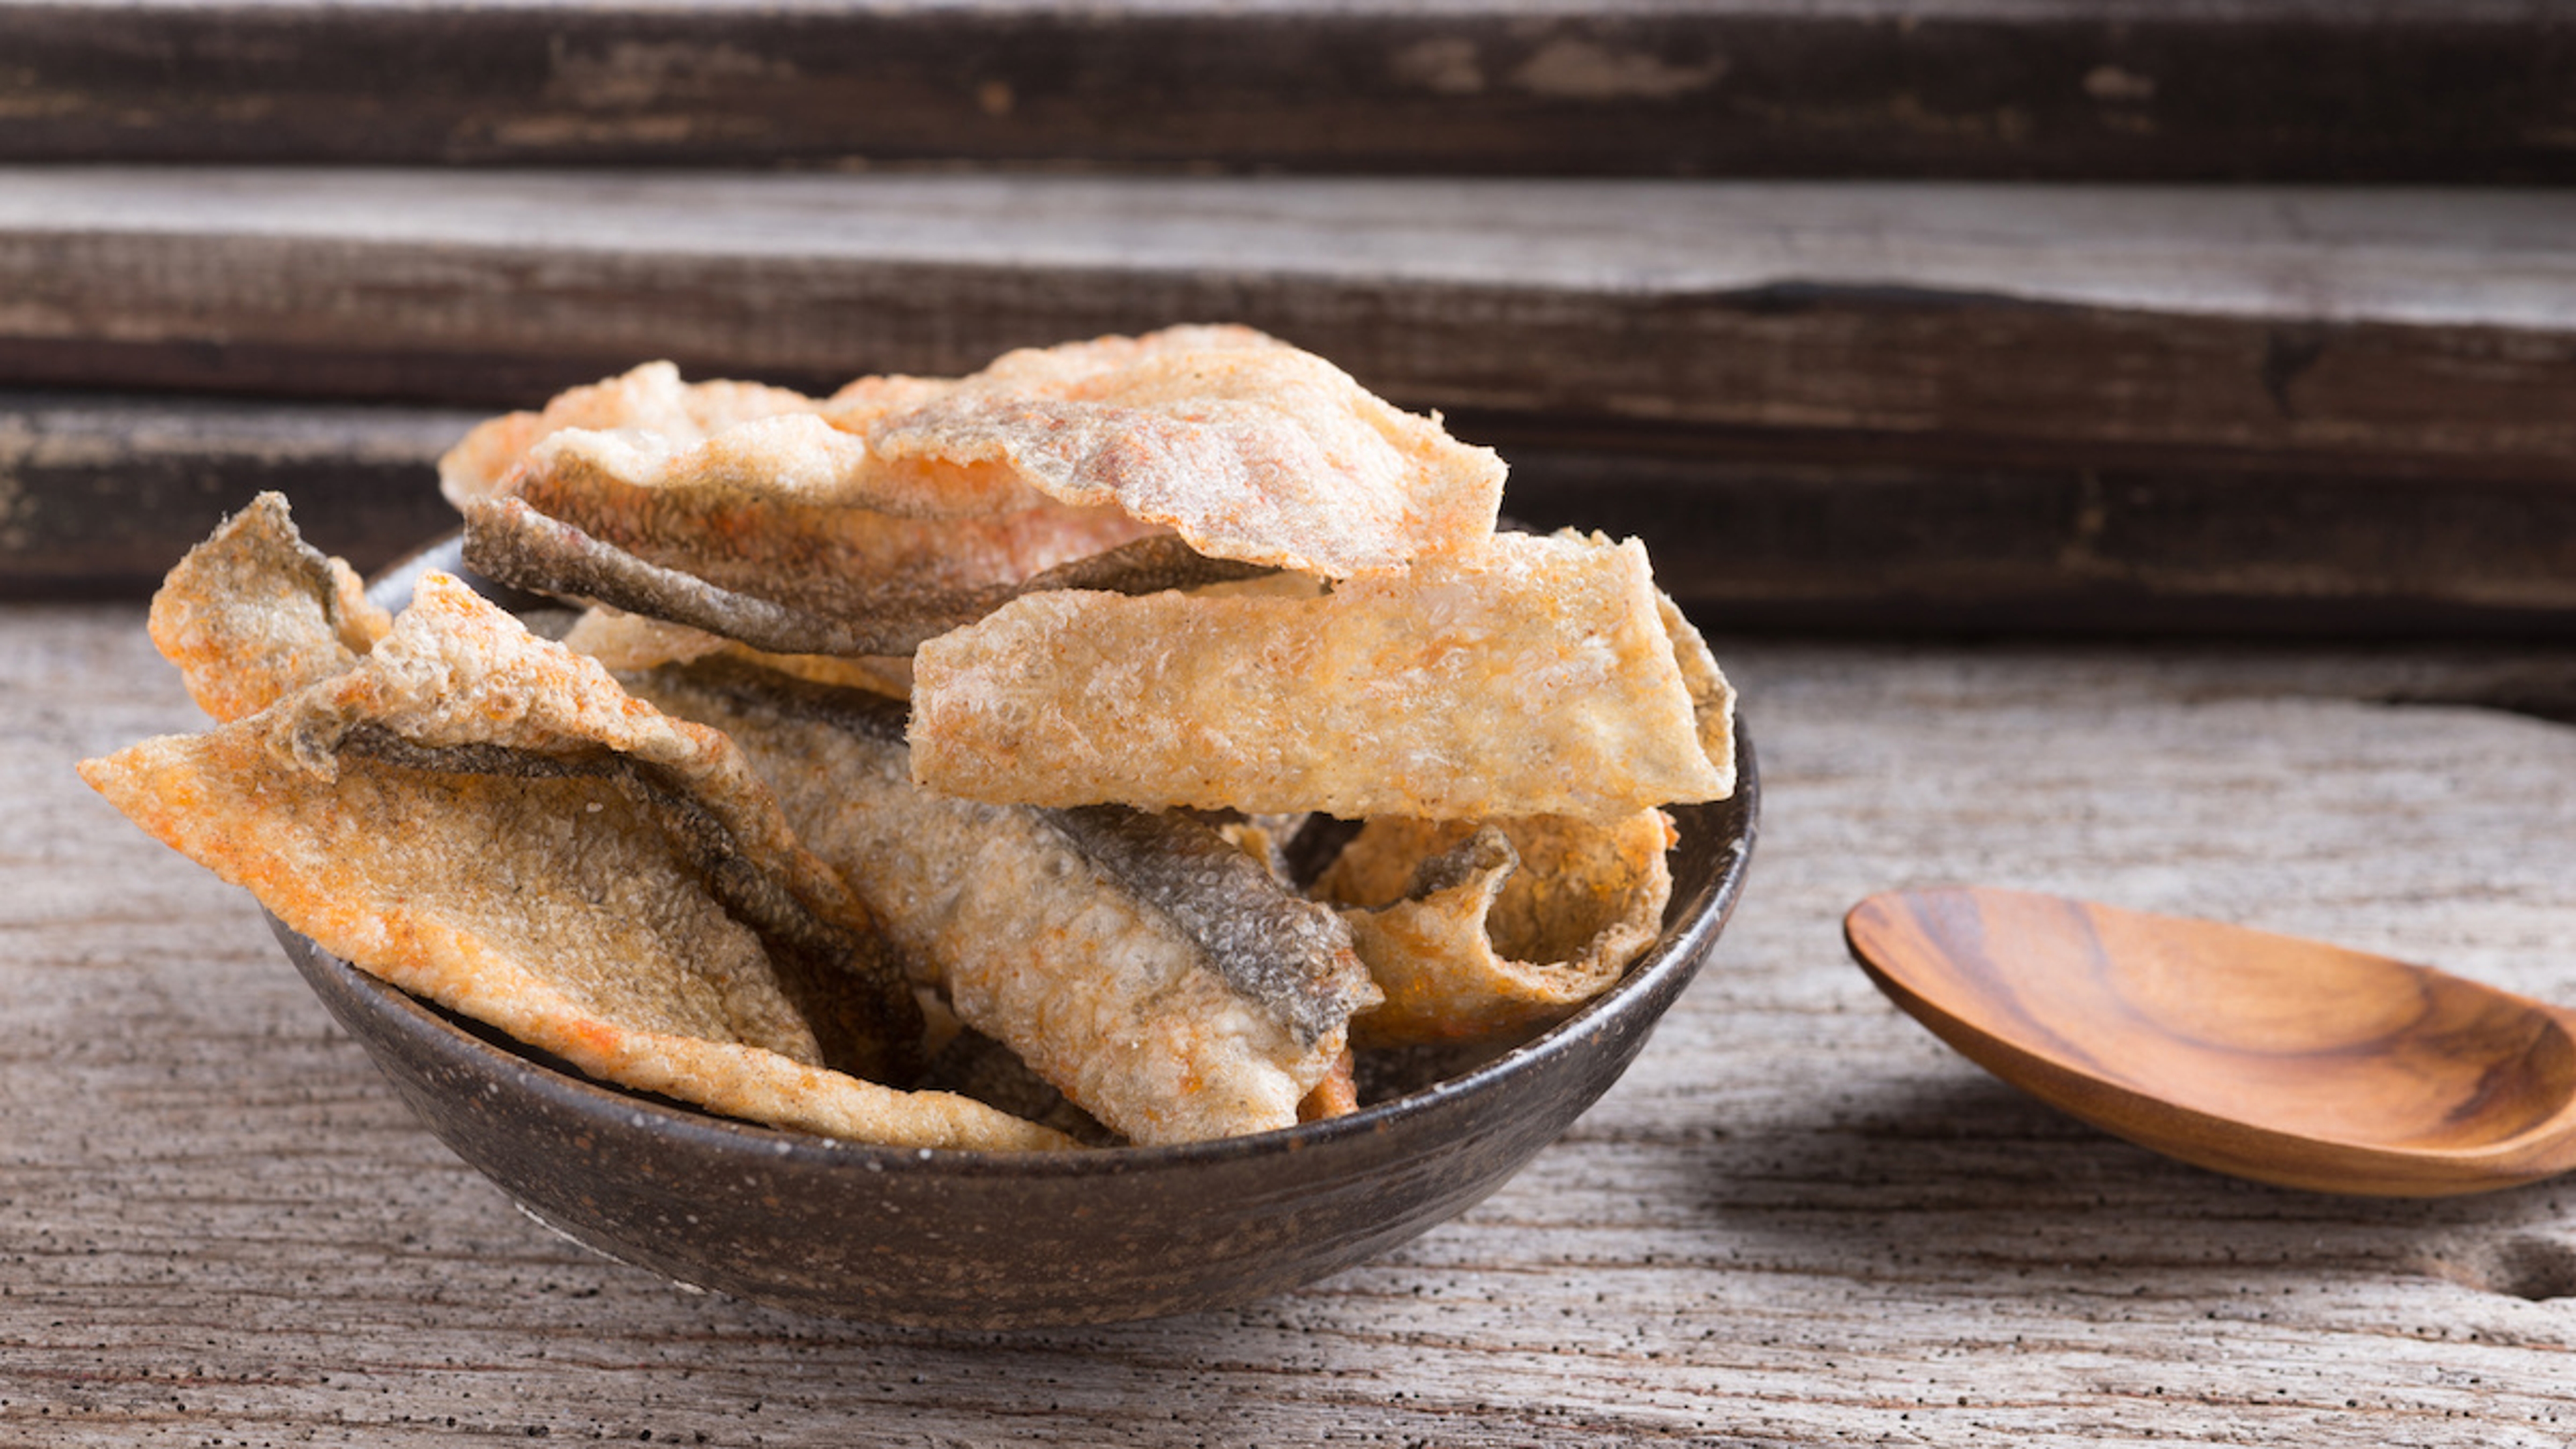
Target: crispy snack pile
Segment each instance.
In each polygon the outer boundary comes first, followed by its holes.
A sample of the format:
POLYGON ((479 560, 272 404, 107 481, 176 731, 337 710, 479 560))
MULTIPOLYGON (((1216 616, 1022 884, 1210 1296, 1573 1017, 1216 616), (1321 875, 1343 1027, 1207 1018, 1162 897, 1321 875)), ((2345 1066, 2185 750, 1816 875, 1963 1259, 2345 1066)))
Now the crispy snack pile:
POLYGON ((1011 354, 966 379, 867 378, 824 400, 742 383, 687 384, 660 363, 480 426, 441 463, 475 569, 589 608, 557 643, 438 573, 390 620, 264 496, 181 561, 152 606, 152 636, 218 726, 82 763, 83 777, 152 834, 251 891, 286 924, 391 982, 616 1082, 756 1121, 889 1145, 1000 1150, 1187 1141, 1267 1130, 1354 1107, 1353 1044, 1364 1050, 1525 1034, 1606 989, 1657 937, 1670 890, 1666 804, 1722 798, 1733 789, 1732 694, 1699 637, 1655 588, 1640 544, 1495 533, 1504 467, 1305 353, 1241 328, 1189 328, 1011 354), (1287 864, 1350 826, 1365 821, 1318 874, 1287 864))

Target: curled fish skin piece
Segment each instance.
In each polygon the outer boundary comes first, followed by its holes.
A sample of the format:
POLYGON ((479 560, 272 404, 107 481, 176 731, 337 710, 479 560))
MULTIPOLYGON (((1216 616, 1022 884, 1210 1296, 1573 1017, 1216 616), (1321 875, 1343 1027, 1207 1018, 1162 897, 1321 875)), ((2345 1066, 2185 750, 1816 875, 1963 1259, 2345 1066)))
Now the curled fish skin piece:
POLYGON ((1354 1037, 1370 1048, 1492 1038, 1551 1023, 1609 987, 1657 939, 1673 884, 1665 855, 1674 838, 1669 817, 1652 808, 1608 823, 1559 816, 1440 822, 1385 818, 1368 822, 1315 884, 1318 897, 1337 906, 1353 930, 1356 946, 1386 998, 1355 1025, 1354 1037))
POLYGON ((789 678, 732 659, 711 658, 638 676, 631 686, 669 711, 719 727, 761 767, 804 842, 861 891, 882 927, 966 1024, 1003 1042, 1077 1106, 1135 1143, 1160 1143, 1234 1135, 1294 1125, 1299 1104, 1335 1070, 1351 1016, 1379 999, 1338 918, 1280 887, 1264 866, 1197 821, 1124 812, 1062 813, 952 799, 912 784, 901 701, 789 678))

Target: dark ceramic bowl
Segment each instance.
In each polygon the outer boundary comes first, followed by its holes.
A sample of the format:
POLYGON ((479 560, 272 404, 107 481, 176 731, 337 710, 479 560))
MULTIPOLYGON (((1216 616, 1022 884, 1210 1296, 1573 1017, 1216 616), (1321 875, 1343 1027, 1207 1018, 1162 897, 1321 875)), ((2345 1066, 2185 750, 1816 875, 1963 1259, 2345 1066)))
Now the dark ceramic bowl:
POLYGON ((684 1282, 775 1306, 878 1322, 981 1329, 1116 1321, 1235 1305, 1318 1279, 1416 1236, 1488 1196, 1618 1079, 1709 953, 1737 898, 1755 835, 1759 790, 1747 748, 1733 800, 1676 809, 1675 891, 1662 938, 1613 988, 1558 1025, 1485 1061, 1340 1118, 1254 1136, 1175 1146, 1011 1155, 872 1147, 738 1122, 604 1085, 395 990, 279 925, 288 953, 335 1018, 360 1041, 427 1127, 542 1221, 600 1252, 684 1282))

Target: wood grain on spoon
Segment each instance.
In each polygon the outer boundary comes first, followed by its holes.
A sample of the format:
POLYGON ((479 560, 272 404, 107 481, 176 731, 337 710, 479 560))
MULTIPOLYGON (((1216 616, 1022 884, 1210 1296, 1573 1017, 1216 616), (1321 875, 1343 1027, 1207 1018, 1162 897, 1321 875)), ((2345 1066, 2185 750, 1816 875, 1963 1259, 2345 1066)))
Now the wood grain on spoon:
POLYGON ((1875 894, 1851 910, 1844 925, 1850 950, 1884 992, 1949 1044, 1996 1075, 2112 1133, 2200 1166, 2282 1185, 2365 1195, 2428 1196, 2488 1190, 2548 1176, 2576 1165, 2576 1047, 2562 1012, 2428 968, 2333 946, 2199 920, 2149 915, 2055 896, 1969 886, 1875 894))

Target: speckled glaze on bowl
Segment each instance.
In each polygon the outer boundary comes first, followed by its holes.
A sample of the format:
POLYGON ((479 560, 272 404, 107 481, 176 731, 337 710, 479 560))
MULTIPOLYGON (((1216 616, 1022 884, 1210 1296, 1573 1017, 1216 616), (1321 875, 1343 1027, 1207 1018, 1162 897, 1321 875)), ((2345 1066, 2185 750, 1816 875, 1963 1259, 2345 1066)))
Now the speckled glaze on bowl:
POLYGON ((1176 1146, 1017 1154, 879 1148, 746 1124, 605 1085, 385 985, 280 924, 276 933, 315 992, 433 1132, 542 1221, 601 1252, 680 1281, 778 1307, 883 1323, 983 1329, 1108 1322, 1231 1306, 1315 1280, 1386 1250, 1465 1210, 1497 1188, 1614 1084, 1706 958, 1736 902, 1756 833, 1759 789, 1747 744, 1733 800, 1676 809, 1675 889, 1662 938, 1615 987, 1558 1025, 1482 1064, 1348 1116, 1260 1135, 1176 1146))

